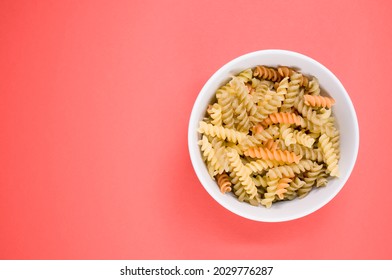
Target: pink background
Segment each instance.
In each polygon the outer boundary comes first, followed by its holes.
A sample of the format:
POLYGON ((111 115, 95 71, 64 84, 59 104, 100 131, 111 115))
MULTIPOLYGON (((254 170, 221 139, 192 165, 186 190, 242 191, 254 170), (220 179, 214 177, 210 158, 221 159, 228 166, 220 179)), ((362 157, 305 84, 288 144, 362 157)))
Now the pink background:
POLYGON ((0 1, 0 259, 392 259, 391 146, 391 131, 388 124, 392 118, 390 81, 392 60, 392 5, 390 1, 215 1, 209 0, 187 1, 100 1, 0 1), (209 77, 224 64, 235 57, 252 51, 273 48, 287 49, 302 53, 319 61, 335 73, 347 89, 357 111, 360 129, 360 148, 356 166, 346 186, 330 203, 315 213, 297 220, 283 223, 263 223, 246 220, 229 212, 215 202, 199 183, 191 165, 187 147, 187 126, 192 107, 198 93, 209 77))

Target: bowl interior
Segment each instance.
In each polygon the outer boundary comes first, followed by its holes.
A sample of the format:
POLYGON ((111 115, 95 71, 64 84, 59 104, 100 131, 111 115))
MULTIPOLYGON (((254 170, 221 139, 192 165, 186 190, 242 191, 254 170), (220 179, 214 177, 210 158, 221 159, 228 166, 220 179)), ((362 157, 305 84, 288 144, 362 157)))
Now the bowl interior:
POLYGON ((196 173, 201 183, 210 195, 225 208, 238 215, 252 220, 270 222, 286 221, 302 217, 315 211, 330 201, 341 189, 349 177, 356 160, 359 144, 359 132, 356 114, 352 103, 344 87, 332 72, 316 61, 299 53, 281 50, 264 50, 243 55, 231 61, 218 70, 207 82, 199 93, 193 108, 189 124, 188 139, 189 150, 192 163, 196 173), (341 135, 340 144, 341 156, 339 162, 340 178, 330 178, 326 187, 314 188, 305 198, 275 203, 268 209, 262 206, 253 206, 246 203, 239 202, 232 193, 222 194, 217 186, 216 182, 210 178, 205 164, 201 156, 200 148, 197 143, 201 136, 197 131, 199 123, 205 115, 208 104, 214 99, 215 91, 221 86, 229 81, 231 75, 235 75, 243 70, 258 65, 265 65, 275 67, 281 65, 290 66, 297 69, 302 73, 310 77, 315 76, 319 81, 322 91, 335 99, 336 103, 333 107, 333 111, 336 121, 336 125, 341 135))

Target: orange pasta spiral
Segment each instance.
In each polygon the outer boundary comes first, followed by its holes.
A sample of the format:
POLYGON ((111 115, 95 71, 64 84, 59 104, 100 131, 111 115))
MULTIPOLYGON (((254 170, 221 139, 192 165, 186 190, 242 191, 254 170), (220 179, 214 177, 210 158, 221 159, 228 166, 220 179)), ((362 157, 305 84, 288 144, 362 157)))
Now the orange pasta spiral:
POLYGON ((221 174, 218 174, 215 176, 219 187, 222 194, 223 193, 229 192, 232 190, 231 185, 230 179, 226 172, 221 174))
POLYGON ((281 80, 281 77, 277 70, 273 68, 262 66, 256 66, 256 67, 253 72, 253 75, 260 78, 273 81, 273 82, 281 80))
POLYGON ((330 108, 335 104, 335 100, 333 98, 325 96, 318 96, 306 94, 307 95, 304 95, 305 104, 309 106, 316 107, 330 108))
POLYGON ((263 120, 262 124, 265 126, 267 126, 273 124, 281 123, 288 124, 295 124, 298 126, 302 125, 301 124, 301 117, 298 115, 294 113, 284 112, 277 112, 270 114, 267 118, 263 120))
POLYGON ((244 156, 249 156, 253 158, 258 158, 268 160, 275 160, 279 162, 288 163, 298 163, 301 158, 301 157, 292 152, 279 150, 275 149, 269 149, 264 147, 256 146, 248 149, 244 151, 244 156))

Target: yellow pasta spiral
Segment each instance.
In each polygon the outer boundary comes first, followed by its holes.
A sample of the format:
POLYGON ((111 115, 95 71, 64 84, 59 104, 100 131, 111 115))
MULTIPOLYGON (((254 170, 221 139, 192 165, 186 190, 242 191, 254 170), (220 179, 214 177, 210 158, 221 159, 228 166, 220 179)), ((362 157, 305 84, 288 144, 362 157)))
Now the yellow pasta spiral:
POLYGON ((266 208, 270 208, 272 205, 272 204, 276 199, 276 195, 277 187, 279 182, 279 178, 278 178, 271 180, 272 179, 267 179, 267 192, 264 193, 264 197, 261 201, 261 204, 265 206, 266 208))
POLYGON ((212 104, 214 105, 209 105, 207 109, 207 111, 211 117, 212 118, 211 123, 215 125, 222 125, 222 106, 217 103, 212 104))
POLYGON ((325 96, 318 96, 307 94, 305 95, 304 96, 305 104, 309 106, 316 107, 330 108, 335 104, 335 100, 333 98, 325 96))
POLYGON ((216 126, 202 121, 199 122, 199 127, 198 132, 207 135, 215 137, 215 136, 223 140, 226 140, 234 143, 238 143, 242 141, 241 140, 245 139, 247 135, 245 133, 239 132, 233 129, 225 128, 221 126, 216 126))
POLYGON ((238 131, 247 133, 252 125, 251 123, 248 115, 247 112, 244 107, 244 103, 240 103, 236 109, 235 108, 236 120, 235 125, 238 131))
POLYGON ((250 68, 246 69, 238 74, 237 77, 238 77, 245 83, 246 83, 252 80, 252 70, 253 69, 250 68))
POLYGON ((251 95, 249 94, 249 90, 241 78, 237 77, 233 77, 229 84, 232 88, 233 89, 235 94, 238 98, 240 103, 242 103, 247 112, 251 115, 252 115, 256 114, 257 110, 257 106, 253 103, 253 99, 251 95))
POLYGON ((252 177, 252 179, 257 187, 267 188, 267 180, 266 176, 257 175, 254 177, 252 177))
POLYGON ((307 159, 318 162, 320 163, 324 161, 324 157, 322 152, 321 149, 318 149, 308 148, 304 146, 297 144, 295 144, 287 146, 285 145, 283 140, 279 140, 281 141, 278 141, 278 147, 283 150, 287 150, 296 154, 300 156, 304 159, 307 159))
POLYGON ((305 182, 300 179, 297 177, 295 177, 290 183, 288 189, 287 187, 287 191, 285 194, 285 198, 289 200, 291 200, 298 196, 296 191, 305 185, 305 182))
POLYGON ((279 165, 279 163, 275 161, 269 160, 264 160, 260 159, 258 160, 252 161, 244 165, 251 170, 251 172, 255 174, 260 173, 273 167, 279 165))
POLYGON ((244 201, 250 203, 251 205, 258 206, 260 202, 260 195, 258 192, 257 195, 251 199, 245 190, 244 187, 239 180, 239 178, 234 176, 235 175, 230 174, 232 186, 232 189, 234 193, 237 197, 239 201, 244 202, 244 201))
POLYGON ((232 171, 238 178, 241 183, 244 187, 245 190, 251 199, 255 197, 257 194, 257 189, 253 181, 250 176, 250 170, 243 165, 240 158, 239 154, 234 150, 232 149, 228 149, 228 151, 227 155, 232 171))
POLYGON ((299 156, 294 153, 288 151, 276 150, 272 150, 262 147, 252 147, 244 151, 244 155, 249 156, 253 158, 258 158, 268 160, 275 160, 279 162, 290 163, 298 163, 300 159, 300 156, 299 156))
POLYGON ((224 170, 224 166, 221 165, 217 157, 214 149, 211 143, 210 143, 205 135, 203 135, 202 139, 197 143, 202 147, 200 148, 203 153, 204 158, 208 165, 210 165, 212 169, 209 170, 210 173, 214 174, 218 173, 222 173, 224 170))
POLYGON ((323 171, 323 165, 319 165, 315 163, 314 164, 309 171, 305 174, 304 178, 305 184, 306 182, 305 186, 310 187, 312 187, 316 182, 318 178, 323 171))
POLYGON ((313 165, 308 172, 306 172, 304 176, 304 180, 305 184, 299 189, 297 190, 297 194, 299 198, 302 198, 308 195, 309 193, 315 185, 319 178, 323 178, 321 177, 322 175, 320 174, 324 173, 324 169, 323 165, 319 165, 315 163, 313 165))
POLYGON ((329 138, 326 134, 322 134, 319 139, 319 143, 324 155, 324 160, 327 165, 327 170, 331 171, 330 172, 330 175, 333 176, 339 177, 340 173, 338 167, 338 158, 332 143, 329 138))
POLYGON ((232 104, 234 97, 231 87, 227 84, 227 85, 223 86, 217 90, 216 95, 218 103, 221 107, 222 115, 222 120, 226 127, 229 128, 233 128, 234 126, 234 110, 232 106, 232 104))
POLYGON ((295 174, 299 174, 308 170, 310 170, 313 165, 313 162, 309 160, 301 160, 297 163, 293 163, 288 165, 284 165, 271 168, 267 173, 267 178, 273 179, 286 177, 291 178, 295 176, 295 174))
POLYGON ((288 124, 282 124, 280 127, 280 133, 281 137, 284 141, 285 145, 288 146, 292 144, 296 144, 296 140, 294 136, 294 129, 288 124))
POLYGON ((280 81, 280 82, 276 90, 276 92, 277 96, 280 98, 281 102, 282 100, 283 102, 286 97, 288 88, 289 88, 289 81, 288 83, 289 78, 287 77, 280 81))
POLYGON ((295 130, 293 134, 294 134, 294 138, 295 138, 297 143, 304 146, 308 148, 311 148, 313 145, 315 141, 315 139, 310 136, 303 131, 301 131, 295 130))
POLYGON ((320 88, 320 86, 318 81, 314 76, 313 78, 309 83, 307 87, 307 93, 314 96, 319 96, 321 91, 320 88))

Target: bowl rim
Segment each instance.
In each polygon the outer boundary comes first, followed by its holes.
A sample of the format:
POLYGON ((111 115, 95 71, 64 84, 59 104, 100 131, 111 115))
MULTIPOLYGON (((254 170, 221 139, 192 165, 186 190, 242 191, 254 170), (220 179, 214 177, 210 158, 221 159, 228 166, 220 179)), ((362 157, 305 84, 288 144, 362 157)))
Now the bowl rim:
POLYGON ((192 165, 198 179, 203 187, 216 202, 231 212, 244 218, 260 222, 282 222, 289 221, 304 217, 317 211, 328 203, 339 193, 346 183, 354 168, 357 159, 359 148, 359 126, 356 111, 348 93, 340 81, 329 69, 319 62, 308 56, 298 52, 280 49, 265 49, 249 52, 241 55, 227 62, 212 74, 208 79, 199 92, 193 105, 188 124, 188 149, 192 165), (208 186, 207 178, 201 174, 199 169, 196 165, 196 157, 200 155, 200 148, 194 140, 194 135, 198 133, 195 128, 194 124, 200 121, 198 113, 196 115, 197 108, 201 107, 203 96, 208 93, 207 89, 209 89, 211 85, 217 82, 216 77, 221 75, 222 72, 226 72, 238 63, 251 57, 261 55, 259 54, 266 55, 270 54, 274 55, 279 54, 293 56, 311 63, 320 68, 334 80, 340 88, 348 105, 354 121, 354 126, 352 131, 355 140, 352 144, 354 148, 354 153, 351 159, 348 170, 346 169, 346 176, 340 182, 339 187, 321 202, 312 208, 309 208, 300 215, 287 215, 281 218, 267 219, 261 216, 248 215, 241 212, 236 211, 227 203, 220 199, 217 199, 208 186))

